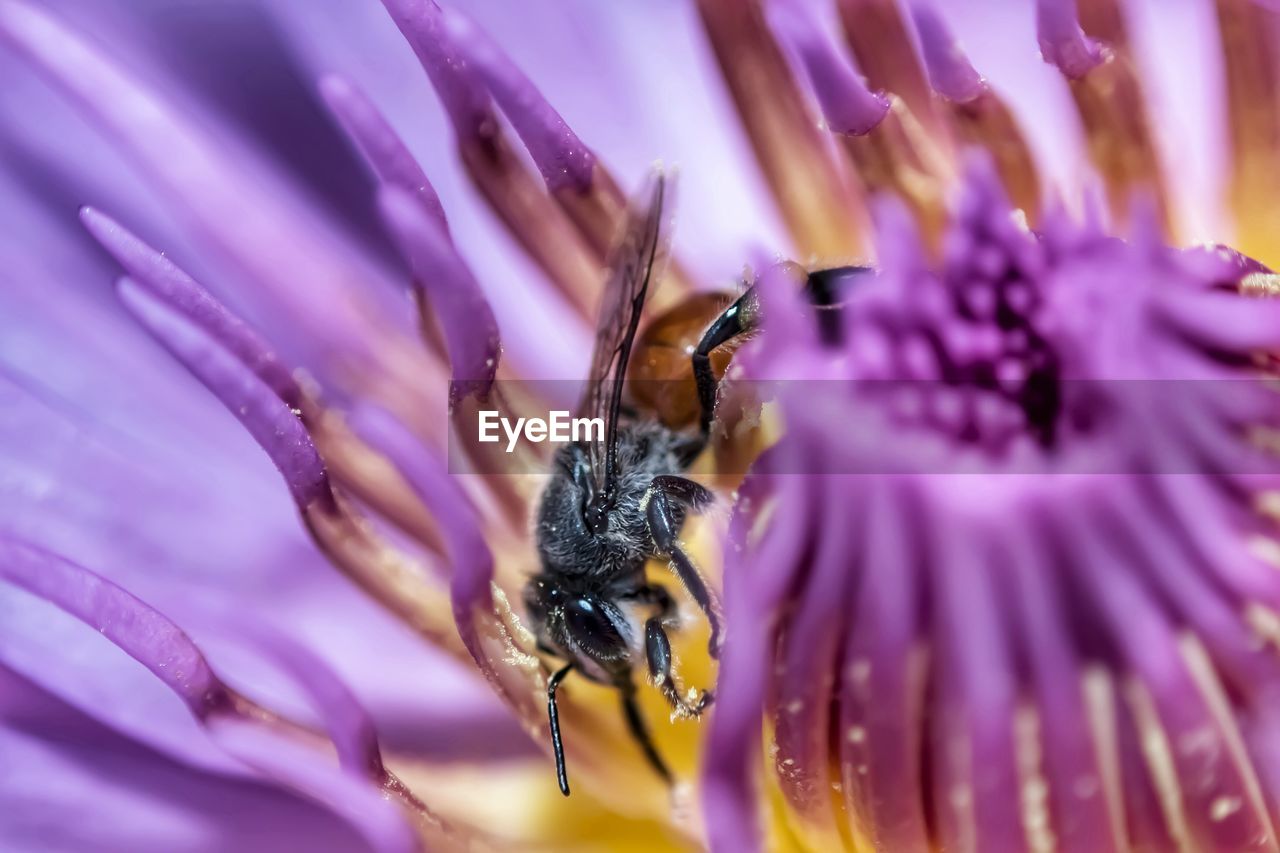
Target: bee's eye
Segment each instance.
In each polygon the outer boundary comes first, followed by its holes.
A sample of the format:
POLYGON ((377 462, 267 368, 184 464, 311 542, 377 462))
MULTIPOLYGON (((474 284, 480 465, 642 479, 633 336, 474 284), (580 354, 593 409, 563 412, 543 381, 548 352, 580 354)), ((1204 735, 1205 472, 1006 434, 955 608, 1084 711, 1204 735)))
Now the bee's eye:
POLYGON ((574 641, 593 657, 604 659, 615 658, 626 654, 626 643, 610 615, 598 602, 588 598, 576 598, 565 609, 565 618, 574 641))

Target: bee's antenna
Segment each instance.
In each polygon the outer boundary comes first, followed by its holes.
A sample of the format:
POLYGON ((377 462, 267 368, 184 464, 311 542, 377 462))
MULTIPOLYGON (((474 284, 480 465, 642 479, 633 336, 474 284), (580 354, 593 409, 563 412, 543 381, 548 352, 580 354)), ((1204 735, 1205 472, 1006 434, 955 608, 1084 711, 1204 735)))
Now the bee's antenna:
POLYGON ((548 712, 558 784, 563 795, 567 797, 570 793, 556 701, 556 690, 560 683, 574 667, 574 663, 569 663, 551 676, 547 686, 548 712))

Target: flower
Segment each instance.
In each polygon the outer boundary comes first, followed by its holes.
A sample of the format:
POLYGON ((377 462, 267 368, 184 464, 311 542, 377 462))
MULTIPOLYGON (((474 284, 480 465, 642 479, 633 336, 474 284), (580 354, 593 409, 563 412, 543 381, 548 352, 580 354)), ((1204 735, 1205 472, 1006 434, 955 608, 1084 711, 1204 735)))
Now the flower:
POLYGON ((0 840, 17 849, 549 847, 602 846, 925 850, 1275 849, 1277 635, 1271 358, 1280 325, 1274 293, 1274 13, 1248 0, 1180 4, 1159 17, 1106 0, 1043 0, 1030 4, 860 0, 583 5, 575 19, 495 1, 460 12, 427 0, 340 3, 325 12, 288 0, 219 4, 126 4, 1 0, 8 287, 4 288, 0 561, 0 840), (517 602, 537 559, 527 528, 537 482, 453 472, 486 468, 446 435, 483 405, 521 412, 528 381, 580 375, 597 291, 631 186, 655 155, 679 162, 684 183, 674 262, 650 305, 655 313, 751 262, 765 327, 734 357, 720 405, 762 398, 761 428, 721 438, 699 466, 731 483, 727 531, 712 516, 683 534, 723 589, 727 635, 718 675, 706 655, 707 627, 689 617, 676 640, 683 683, 716 685, 717 703, 704 721, 670 720, 656 690, 642 709, 679 781, 665 787, 627 736, 611 690, 574 680, 560 690, 574 797, 561 799, 547 758, 546 675, 517 602), (837 314, 816 321, 783 257, 813 269, 868 262, 837 314), (1220 65, 1222 95, 1187 73, 1184 54, 1220 65), (440 118, 423 117, 414 59, 440 100, 440 118))

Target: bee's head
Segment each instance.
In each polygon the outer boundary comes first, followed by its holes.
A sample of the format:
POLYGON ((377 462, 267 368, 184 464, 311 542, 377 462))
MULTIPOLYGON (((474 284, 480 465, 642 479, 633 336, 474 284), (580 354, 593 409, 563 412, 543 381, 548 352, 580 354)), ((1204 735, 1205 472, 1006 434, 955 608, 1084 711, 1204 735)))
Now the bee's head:
POLYGON ((561 578, 545 574, 534 578, 526 588, 525 603, 540 643, 548 646, 571 660, 588 659, 609 670, 629 658, 631 627, 622 609, 597 591, 577 589, 572 577, 561 578))

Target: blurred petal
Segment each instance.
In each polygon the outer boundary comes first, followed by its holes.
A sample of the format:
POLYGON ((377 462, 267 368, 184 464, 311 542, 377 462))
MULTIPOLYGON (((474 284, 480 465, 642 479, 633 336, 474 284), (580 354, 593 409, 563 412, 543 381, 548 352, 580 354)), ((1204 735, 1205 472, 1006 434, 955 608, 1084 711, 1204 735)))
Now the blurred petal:
POLYGON ((11 539, 0 541, 0 572, 6 580, 51 603, 97 631, 144 666, 187 703, 190 712, 200 720, 215 742, 249 765, 324 802, 355 821, 378 848, 408 850, 416 847, 401 817, 366 783, 335 778, 335 768, 316 755, 316 743, 297 738, 301 731, 271 731, 277 727, 288 730, 289 725, 258 707, 249 707, 213 673, 203 655, 176 625, 115 585, 63 559, 11 539))
POLYGON ((180 849, 195 851, 248 850, 295 846, 357 852, 369 848, 352 826, 326 809, 265 783, 198 771, 119 734, 8 669, 0 665, 0 750, 6 757, 0 773, 0 843, 12 850, 36 849, 66 853, 88 849, 113 850, 180 849))
MULTIPOLYGON (((351 322, 360 312, 335 312, 329 306, 350 301, 357 291, 350 286, 373 272, 357 252, 326 251, 323 227, 315 216, 290 200, 288 192, 273 194, 263 191, 279 180, 260 167, 253 169, 258 184, 240 177, 250 170, 251 158, 232 167, 213 140, 179 116, 165 102, 44 12, 20 0, 7 0, 0 8, 0 33, 72 97, 134 161, 141 161, 156 184, 172 195, 214 252, 236 269, 240 275, 264 285, 260 294, 245 292, 245 297, 264 296, 279 300, 271 310, 286 308, 303 319, 312 339, 318 336, 359 355, 362 348, 362 324, 351 322), (307 281, 307 291, 299 290, 298 281, 307 281)), ((312 349, 313 363, 323 364, 326 358, 312 349)), ((308 338, 300 335, 290 343, 304 345, 308 338)))

